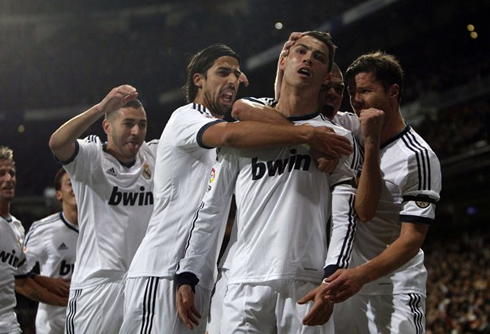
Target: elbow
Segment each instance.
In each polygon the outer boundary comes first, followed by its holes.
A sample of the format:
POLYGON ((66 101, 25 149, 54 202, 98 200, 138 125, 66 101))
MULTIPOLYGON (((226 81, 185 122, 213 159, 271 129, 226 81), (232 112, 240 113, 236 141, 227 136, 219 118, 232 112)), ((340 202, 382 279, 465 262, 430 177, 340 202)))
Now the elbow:
POLYGON ((358 220, 364 223, 367 222, 371 221, 374 217, 375 215, 375 211, 362 210, 358 210, 356 207, 356 216, 358 220))
POLYGON ((49 146, 51 150, 53 153, 60 149, 61 145, 60 142, 57 137, 56 134, 52 134, 49 140, 49 146))
POLYGON ((233 107, 231 112, 231 116, 235 119, 238 120, 242 120, 243 114, 244 113, 246 108, 247 108, 247 104, 241 100, 238 100, 234 102, 233 107))

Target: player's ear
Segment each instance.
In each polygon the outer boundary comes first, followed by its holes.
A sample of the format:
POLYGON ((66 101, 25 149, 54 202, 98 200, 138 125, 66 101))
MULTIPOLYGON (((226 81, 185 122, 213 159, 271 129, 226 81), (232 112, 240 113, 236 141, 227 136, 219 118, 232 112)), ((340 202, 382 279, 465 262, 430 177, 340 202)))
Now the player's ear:
POLYGON ((398 99, 400 92, 400 88, 398 84, 394 84, 392 85, 391 85, 388 92, 390 97, 393 98, 398 99))
POLYGON ((284 71, 286 63, 286 61, 288 58, 288 56, 284 56, 286 57, 280 57, 279 65, 279 69, 282 71, 284 71))
POLYGON ((55 197, 56 195, 57 200, 61 202, 62 198, 62 192, 60 190, 56 190, 55 197))
POLYGON ((102 123, 102 125, 104 132, 108 135, 110 134, 111 130, 111 126, 110 121, 106 118, 105 118, 102 123))
POLYGON ((193 82, 196 87, 201 88, 202 88, 203 83, 204 79, 204 77, 203 75, 199 73, 195 73, 193 76, 193 82))

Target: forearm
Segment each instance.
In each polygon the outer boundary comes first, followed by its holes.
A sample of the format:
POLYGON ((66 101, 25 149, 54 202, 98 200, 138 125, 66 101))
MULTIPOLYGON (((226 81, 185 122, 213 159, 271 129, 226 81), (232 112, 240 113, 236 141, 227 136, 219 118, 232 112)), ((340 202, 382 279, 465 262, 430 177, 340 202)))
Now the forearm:
POLYGON ((75 148, 75 142, 92 124, 104 114, 103 110, 97 104, 81 114, 74 117, 65 123, 52 134, 49 143, 50 148, 57 158, 63 161, 70 158, 74 152, 75 148))
POLYGON ((57 306, 66 306, 68 300, 55 294, 42 287, 29 277, 26 278, 16 279, 15 290, 19 293, 32 300, 39 302, 57 306))
POLYGON ((292 123, 284 116, 271 107, 259 103, 255 103, 252 101, 242 99, 235 102, 233 106, 232 116, 236 119, 242 121, 253 121, 270 123, 275 124, 291 125, 292 123))
POLYGON ((399 238, 397 239, 380 254, 370 261, 356 268, 357 269, 362 271, 367 283, 373 281, 391 273, 407 263, 409 261, 418 253, 425 237, 428 227, 420 224, 402 224, 405 225, 413 225, 408 227, 408 231, 403 231, 403 227, 399 238))
POLYGON ((359 179, 357 193, 355 203, 355 209, 358 219, 363 222, 369 221, 374 217, 381 193, 382 185, 382 180, 380 168, 380 160, 379 143, 373 143, 369 142, 365 143, 364 154, 364 162, 361 175, 359 179))
POLYGON ((325 264, 325 270, 324 277, 328 277, 336 271, 336 269, 348 267, 355 237, 355 220, 354 207, 355 190, 352 185, 345 184, 335 186, 332 196, 332 227, 329 246, 328 247, 327 258, 325 264))

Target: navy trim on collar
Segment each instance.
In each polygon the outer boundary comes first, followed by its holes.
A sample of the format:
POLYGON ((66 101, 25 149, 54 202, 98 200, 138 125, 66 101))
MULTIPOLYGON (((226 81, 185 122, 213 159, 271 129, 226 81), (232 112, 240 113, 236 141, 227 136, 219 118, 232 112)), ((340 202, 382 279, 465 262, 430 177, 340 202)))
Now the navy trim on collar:
POLYGON ((407 124, 406 124, 405 128, 399 133, 382 145, 381 146, 380 148, 382 149, 390 144, 395 141, 404 136, 411 128, 411 126, 407 124))
POLYGON ((307 120, 312 119, 318 116, 320 114, 318 111, 313 113, 302 115, 292 116, 286 117, 291 121, 296 121, 307 120))
POLYGON ((59 214, 60 218, 62 221, 66 226, 67 227, 72 230, 78 233, 79 233, 79 230, 74 227, 73 224, 69 223, 65 217, 63 213, 64 212, 60 212, 59 214))

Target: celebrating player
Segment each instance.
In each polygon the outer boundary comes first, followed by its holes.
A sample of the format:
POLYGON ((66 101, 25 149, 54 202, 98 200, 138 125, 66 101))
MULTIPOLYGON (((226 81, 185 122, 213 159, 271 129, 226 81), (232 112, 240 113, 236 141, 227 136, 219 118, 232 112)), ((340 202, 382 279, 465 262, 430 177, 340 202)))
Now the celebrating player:
POLYGON ((147 126, 146 113, 140 101, 136 99, 139 93, 131 85, 122 85, 111 90, 103 100, 86 111, 68 121, 53 133, 49 142, 50 148, 69 174, 78 205, 79 238, 77 245, 76 265, 71 282, 69 306, 67 310, 66 333, 119 333, 123 315, 123 280, 132 259, 145 233, 153 207, 153 177, 155 157, 151 147, 153 143, 144 142, 147 126), (89 127, 104 114, 103 127, 107 137, 107 142, 103 144, 97 136, 90 136, 83 140, 78 139, 89 127))
MULTIPOLYGON (((176 290, 174 277, 179 261, 184 255, 186 241, 192 228, 195 212, 207 188, 207 179, 212 166, 216 159, 216 147, 243 147, 252 148, 307 143, 321 151, 337 156, 350 153, 349 141, 322 128, 316 128, 311 126, 275 125, 256 122, 246 122, 230 123, 223 121, 223 116, 231 111, 239 85, 241 75, 239 57, 233 50, 222 44, 215 44, 200 51, 193 57, 187 68, 187 81, 185 87, 188 104, 174 111, 162 134, 158 148, 155 185, 155 209, 146 235, 131 265, 126 286, 126 310, 122 333, 130 333, 153 330, 164 333, 179 333, 187 330, 180 320, 175 306, 176 290)), ((210 271, 209 279, 196 287, 200 292, 196 303, 204 316, 209 303, 210 287, 214 282, 215 261, 209 257, 207 267, 210 271)), ((204 332, 205 320, 195 332, 204 332)))
MULTIPOLYGON (((69 280, 72 276, 75 263, 76 247, 79 232, 78 228, 77 205, 70 178, 64 169, 60 168, 55 177, 55 184, 56 196, 62 206, 62 211, 49 216, 33 223, 26 236, 24 243, 24 249, 29 268, 34 267, 38 262, 41 275, 60 278, 57 285, 49 288, 64 291, 68 294, 69 280)), ((61 307, 40 303, 36 315, 36 334, 62 334, 64 331, 66 315, 66 307, 61 307)), ((36 275, 33 279, 39 281, 40 277, 36 275)))
MULTIPOLYGON (((309 308, 321 310, 324 315, 323 324, 328 321, 333 305, 322 297, 315 300, 314 304, 297 304, 297 300, 320 285, 323 277, 331 271, 347 265, 354 229, 353 207, 355 190, 353 186, 355 174, 351 168, 353 156, 343 157, 330 177, 317 168, 309 151, 301 145, 291 145, 280 148, 255 150, 221 148, 217 162, 212 170, 207 193, 198 211, 185 257, 180 263, 178 300, 180 317, 191 328, 198 324, 198 312, 192 300, 199 297, 200 290, 193 293, 192 288, 197 284, 212 287, 213 281, 209 279, 208 258, 216 259, 214 244, 220 240, 220 223, 227 214, 231 195, 235 192, 237 205, 237 239, 229 270, 229 279, 224 299, 221 326, 221 333, 236 333, 246 331, 265 333, 324 333, 333 329, 333 323, 320 327, 304 327, 303 320, 309 325, 318 324, 303 318, 309 308), (331 213, 335 226, 327 255, 328 221, 331 213), (333 211, 329 210, 333 196, 333 211)), ((275 108, 297 124, 307 123, 319 126, 329 125, 338 133, 352 140, 349 132, 326 121, 319 113, 318 99, 320 88, 332 66, 334 46, 328 33, 308 32, 295 45, 290 55, 280 61, 285 76, 281 88, 281 96, 275 108)))

